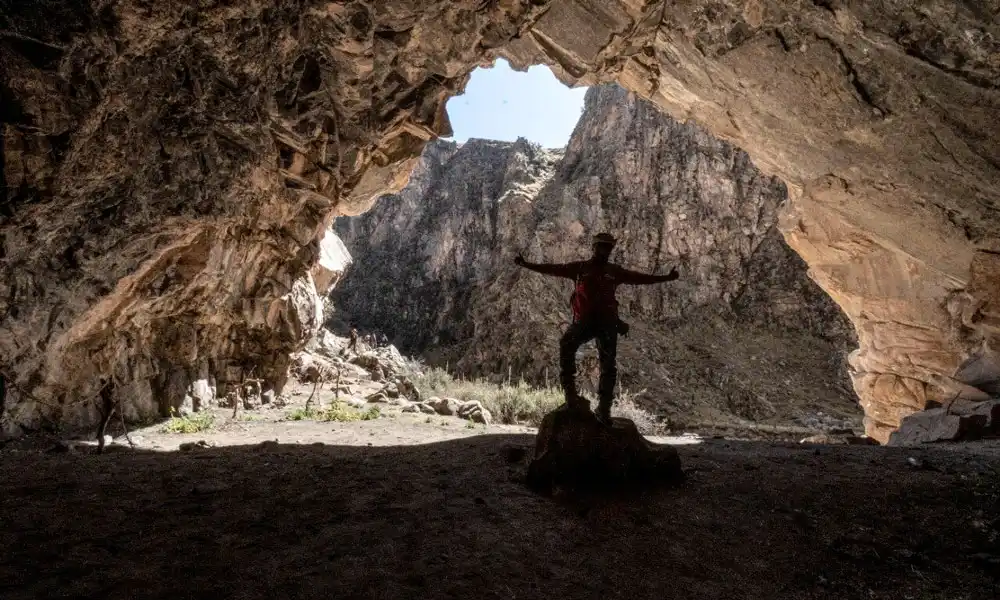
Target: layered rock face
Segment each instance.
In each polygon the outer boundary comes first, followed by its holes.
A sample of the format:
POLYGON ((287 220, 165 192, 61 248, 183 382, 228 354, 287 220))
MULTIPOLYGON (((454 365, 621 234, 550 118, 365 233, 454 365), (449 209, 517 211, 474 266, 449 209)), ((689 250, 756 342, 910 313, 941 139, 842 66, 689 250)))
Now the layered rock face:
POLYGON ((805 264, 784 243, 776 227, 777 213, 786 197, 783 184, 760 173, 743 153, 691 124, 682 125, 615 85, 589 89, 583 114, 565 152, 542 149, 521 139, 516 144, 473 139, 460 147, 450 142, 429 143, 406 189, 382 199, 364 216, 338 219, 334 227, 357 260, 331 298, 356 326, 384 331, 405 348, 467 374, 522 377, 539 383, 556 376, 558 337, 568 323, 570 283, 517 269, 512 260, 520 252, 535 261, 566 262, 587 257, 592 235, 609 230, 620 239, 614 260, 647 273, 677 267, 682 278, 670 285, 621 287, 619 294, 622 311, 635 333, 621 343, 622 381, 628 389, 649 389, 643 400, 649 409, 679 422, 745 417, 787 424, 811 410, 850 415, 853 402, 839 358, 856 345, 849 323, 837 307, 807 276, 805 264), (762 362, 801 361, 821 365, 790 376, 803 380, 784 386, 765 369, 739 369, 751 356, 723 357, 717 347, 739 356, 731 338, 712 329, 723 322, 754 347, 750 353, 762 362), (768 351, 780 338, 785 351, 768 351), (733 394, 747 407, 730 406, 733 394))
POLYGON ((103 379, 115 377, 121 389, 137 385, 171 401, 170 371, 210 357, 216 373, 258 363, 255 375, 279 385, 286 353, 302 345, 286 297, 318 259, 318 241, 331 214, 362 212, 375 195, 400 184, 427 139, 448 130, 443 104, 476 65, 502 53, 519 65, 547 62, 569 83, 616 80, 682 120, 691 118, 748 151, 758 166, 788 183, 791 200, 781 219, 783 234, 859 330, 855 386, 865 405, 869 432, 883 440, 903 416, 940 397, 979 396, 998 379, 995 346, 1000 330, 1000 225, 997 218, 1000 140, 1000 27, 996 3, 950 0, 929 3, 837 1, 787 3, 768 0, 661 2, 554 0, 332 2, 271 0, 221 2, 4 0, 0 46, 3 185, 0 344, 4 365, 4 430, 69 419, 62 406, 91 398, 103 379))

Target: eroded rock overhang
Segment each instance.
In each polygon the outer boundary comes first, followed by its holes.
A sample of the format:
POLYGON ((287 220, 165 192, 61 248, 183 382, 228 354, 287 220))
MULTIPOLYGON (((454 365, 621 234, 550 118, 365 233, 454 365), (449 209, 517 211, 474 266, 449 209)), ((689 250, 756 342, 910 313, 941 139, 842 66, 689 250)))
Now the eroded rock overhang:
POLYGON ((249 370, 280 387, 289 352, 302 345, 311 325, 289 296, 320 258, 320 239, 333 215, 361 213, 378 194, 400 186, 426 140, 449 131, 444 101, 463 87, 470 69, 503 54, 519 67, 547 63, 569 85, 615 80, 682 120, 693 119, 748 151, 760 168, 787 181, 791 198, 781 221, 786 240, 808 262, 812 276, 848 314, 858 331, 860 348, 852 357, 854 383, 866 412, 868 433, 883 441, 904 415, 955 396, 982 397, 995 385, 998 369, 993 350, 1000 327, 1000 226, 997 203, 1000 173, 1000 26, 995 3, 983 2, 726 1, 653 2, 640 0, 297 2, 276 0, 192 5, 124 0, 81 7, 28 1, 6 10, 13 34, 2 37, 3 101, 8 120, 3 126, 4 236, 1 352, 8 384, 3 427, 11 432, 49 420, 87 421, 86 401, 108 377, 118 381, 124 399, 136 385, 168 405, 198 371, 210 370, 223 386, 249 370))

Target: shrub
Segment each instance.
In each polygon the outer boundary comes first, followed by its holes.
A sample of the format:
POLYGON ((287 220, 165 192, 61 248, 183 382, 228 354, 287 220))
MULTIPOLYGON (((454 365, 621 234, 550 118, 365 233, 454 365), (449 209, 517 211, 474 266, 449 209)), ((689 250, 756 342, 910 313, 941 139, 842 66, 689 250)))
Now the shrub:
POLYGON ((318 416, 318 420, 323 421, 348 422, 379 419, 380 414, 380 409, 376 406, 371 407, 363 411, 352 407, 342 402, 336 402, 327 409, 320 411, 318 416))
POLYGON ((454 387, 457 382, 446 370, 435 367, 433 368, 425 369, 413 377, 413 382, 415 386, 425 394, 432 393, 442 394, 454 387))
POLYGON ((176 411, 172 409, 171 412, 173 415, 164 425, 161 431, 165 433, 196 433, 211 429, 214 423, 214 417, 211 413, 205 412, 200 412, 182 416, 177 416, 176 411))
POLYGON ((312 420, 316 418, 318 413, 314 408, 297 408, 286 415, 286 420, 296 421, 307 420, 312 420))
POLYGON ((479 399, 492 414, 497 421, 506 424, 515 424, 520 423, 536 426, 540 425, 544 415, 560 406, 564 400, 563 392, 559 389, 551 387, 535 388, 522 381, 516 384, 495 386, 484 394, 479 399))
POLYGON ((426 395, 435 395, 453 397, 463 401, 478 401, 491 413, 497 422, 505 424, 524 424, 538 426, 545 414, 562 404, 564 395, 558 387, 548 387, 536 388, 523 381, 512 384, 497 384, 481 380, 468 381, 454 378, 443 369, 430 367, 414 380, 415 385, 426 395))
POLYGON ((300 408, 296 409, 287 414, 285 419, 294 421, 311 420, 330 422, 351 422, 378 419, 381 415, 380 409, 374 406, 363 411, 352 407, 343 402, 336 402, 326 409, 300 408))

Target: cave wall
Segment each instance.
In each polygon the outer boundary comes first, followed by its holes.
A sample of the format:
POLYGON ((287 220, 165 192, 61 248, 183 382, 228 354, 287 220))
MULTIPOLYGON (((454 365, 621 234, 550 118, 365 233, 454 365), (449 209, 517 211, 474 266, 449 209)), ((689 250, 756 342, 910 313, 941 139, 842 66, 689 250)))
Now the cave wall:
POLYGON ((812 275, 853 320, 861 346, 851 359, 870 434, 883 440, 904 415, 955 395, 977 396, 996 379, 995 343, 1000 330, 1000 220, 997 215, 1000 180, 1000 8, 995 1, 726 0, 716 1, 496 0, 349 2, 266 0, 236 2, 1 0, 0 51, 3 174, 0 354, 7 383, 2 429, 13 433, 45 423, 87 420, 65 406, 88 402, 104 379, 115 375, 122 390, 138 385, 169 404, 182 378, 168 373, 206 368, 232 378, 256 363, 256 374, 280 386, 286 353, 302 344, 308 327, 293 302, 295 282, 308 278, 330 217, 364 211, 378 193, 399 188, 426 140, 449 130, 443 102, 463 86, 469 70, 501 53, 519 66, 546 62, 569 84, 615 80, 682 120, 692 119, 747 151, 760 168, 785 180, 791 196, 780 223, 787 242, 808 262, 812 275))

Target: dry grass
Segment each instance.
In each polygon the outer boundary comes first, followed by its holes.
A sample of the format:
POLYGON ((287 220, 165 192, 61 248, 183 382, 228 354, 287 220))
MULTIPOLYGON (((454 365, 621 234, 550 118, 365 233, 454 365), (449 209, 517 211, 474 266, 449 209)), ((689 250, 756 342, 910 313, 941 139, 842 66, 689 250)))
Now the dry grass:
MULTIPOLYGON (((482 380, 468 380, 453 377, 442 368, 425 368, 422 373, 414 377, 414 383, 427 395, 452 397, 465 401, 478 401, 487 408, 499 423, 538 426, 545 415, 564 403, 564 394, 558 386, 534 386, 522 380, 512 383, 497 384, 482 380)), ((649 412, 641 408, 637 400, 646 391, 632 392, 620 386, 612 414, 630 419, 635 422, 640 432, 653 435, 657 428, 654 418, 649 412)), ((596 409, 597 404, 594 398, 591 406, 596 409)))
POLYGON ((415 376, 414 383, 424 394, 451 397, 464 401, 478 401, 489 410, 497 422, 505 424, 523 424, 535 426, 540 424, 543 416, 563 403, 563 392, 557 387, 538 387, 532 386, 523 381, 499 384, 481 380, 467 380, 453 377, 442 368, 425 368, 422 374, 415 376))
POLYGON ((332 422, 352 422, 378 419, 382 414, 377 406, 364 410, 355 409, 343 402, 335 402, 329 407, 324 409, 300 408, 293 410, 286 416, 287 420, 295 421, 310 420, 332 422))
POLYGON ((199 412, 188 415, 178 416, 176 414, 167 421, 160 430, 165 433, 174 433, 183 434, 196 433, 209 430, 214 424, 214 416, 208 412, 199 412))

